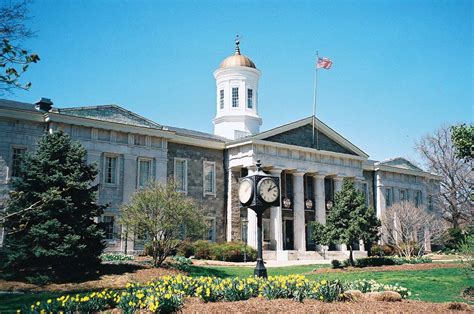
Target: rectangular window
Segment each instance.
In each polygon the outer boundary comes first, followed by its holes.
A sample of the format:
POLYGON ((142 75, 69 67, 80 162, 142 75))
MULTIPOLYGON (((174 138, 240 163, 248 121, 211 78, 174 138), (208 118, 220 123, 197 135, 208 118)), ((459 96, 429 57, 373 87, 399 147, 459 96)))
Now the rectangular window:
POLYGON ((367 202, 365 202, 367 206, 369 205, 368 192, 368 184, 365 182, 363 182, 362 185, 362 193, 364 194, 365 200, 367 202))
POLYGON ((224 90, 220 90, 220 109, 223 109, 224 107, 224 90))
POLYGON ((407 191, 405 190, 400 190, 400 201, 405 201, 409 200, 407 198, 407 191))
POLYGON ((216 191, 216 187, 215 180, 216 175, 215 171, 216 167, 215 162, 209 162, 205 161, 203 167, 203 185, 204 195, 215 195, 216 191))
POLYGON ((105 238, 108 240, 113 240, 115 239, 114 230, 114 216, 103 216, 102 219, 103 229, 105 234, 105 238))
POLYGON ((387 188, 386 191, 386 200, 385 198, 386 203, 386 207, 388 207, 392 206, 393 201, 392 188, 387 188))
POLYGON ((105 165, 104 169, 105 181, 106 184, 117 184, 117 162, 118 158, 116 157, 110 156, 106 156, 105 159, 105 165))
POLYGON ((428 195, 428 210, 431 211, 433 210, 433 197, 432 195, 428 195))
POLYGON ((269 242, 270 240, 270 219, 263 219, 262 221, 263 241, 265 242, 269 242))
POLYGON ((293 178, 292 174, 285 174, 285 196, 289 198, 292 198, 293 194, 293 178))
POLYGON ((233 89, 232 87, 232 107, 236 108, 237 106, 238 108, 239 101, 239 97, 238 88, 234 87, 233 89))
POLYGON ((26 148, 13 148, 12 157, 12 177, 17 177, 19 174, 20 169, 24 155, 26 152, 26 148))
POLYGON ((151 164, 152 166, 151 160, 145 159, 139 159, 138 162, 138 187, 143 187, 147 185, 150 182, 151 178, 151 164))
POLYGON ((174 177, 176 186, 178 191, 185 192, 187 192, 187 163, 186 159, 175 158, 174 163, 174 177))
POLYGON ((253 90, 251 89, 247 89, 247 107, 250 109, 254 108, 253 107, 253 90))
POLYGON ((306 175, 304 176, 305 186, 305 198, 313 200, 314 196, 313 179, 313 177, 308 175, 306 175))
POLYGON ((415 191, 415 206, 417 207, 421 205, 422 205, 422 192, 418 190, 419 191, 415 191))
POLYGON ((206 240, 213 242, 217 241, 216 240, 216 219, 214 218, 208 218, 207 217, 206 222, 208 226, 208 231, 206 236, 206 240))

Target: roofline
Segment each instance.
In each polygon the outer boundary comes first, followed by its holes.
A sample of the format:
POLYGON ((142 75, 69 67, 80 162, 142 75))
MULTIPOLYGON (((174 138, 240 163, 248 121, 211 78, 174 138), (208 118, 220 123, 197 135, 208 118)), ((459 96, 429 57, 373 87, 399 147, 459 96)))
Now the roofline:
POLYGON ((20 114, 21 118, 23 118, 30 121, 42 122, 46 122, 45 121, 44 113, 39 111, 35 112, 34 111, 15 108, 0 108, 0 116, 3 117, 18 119, 20 114))
MULTIPOLYGON (((309 117, 305 118, 276 127, 269 130, 258 133, 252 136, 245 137, 241 139, 228 142, 229 145, 233 145, 255 139, 258 140, 262 140, 266 137, 268 137, 288 131, 302 126, 312 122, 313 117, 315 120, 315 125, 320 128, 321 131, 326 131, 326 135, 339 144, 353 151, 356 155, 365 159, 370 156, 367 154, 344 137, 321 121, 314 116, 309 117)), ((320 151, 321 150, 313 149, 316 151, 320 151)), ((343 154, 346 155, 351 155, 349 154, 343 154)))
POLYGON ((65 123, 73 125, 80 125, 95 128, 100 128, 112 130, 122 132, 156 136, 159 137, 170 139, 175 133, 171 131, 155 128, 151 127, 139 126, 122 123, 107 121, 84 117, 79 117, 74 115, 70 115, 51 112, 45 113, 45 122, 56 122, 65 123))
POLYGON ((114 104, 109 104, 107 105, 102 105, 88 106, 72 107, 62 108, 58 108, 58 112, 61 113, 61 110, 76 109, 74 110, 89 109, 97 109, 110 107, 108 108, 114 108, 125 111, 126 112, 136 117, 144 120, 149 123, 161 128, 164 126, 140 115, 121 106, 114 104))
POLYGON ((421 170, 405 169, 397 167, 386 165, 379 164, 379 162, 378 162, 373 165, 363 164, 363 170, 368 171, 385 171, 398 173, 419 176, 424 177, 430 179, 438 180, 442 180, 443 177, 436 174, 421 170))

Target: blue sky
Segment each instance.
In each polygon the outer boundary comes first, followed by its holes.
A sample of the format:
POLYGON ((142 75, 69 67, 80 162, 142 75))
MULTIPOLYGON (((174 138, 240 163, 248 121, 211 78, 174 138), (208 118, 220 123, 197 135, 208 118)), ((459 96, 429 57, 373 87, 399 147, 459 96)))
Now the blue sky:
POLYGON ((31 26, 38 35, 24 44, 41 56, 41 62, 31 67, 25 78, 34 84, 29 92, 19 91, 7 98, 31 102, 43 97, 51 98, 57 107, 66 107, 115 103, 160 123, 208 132, 212 132, 212 119, 215 114, 215 84, 213 72, 224 58, 233 53, 235 33, 242 35, 241 52, 250 57, 262 72, 259 91, 259 113, 263 119, 262 131, 312 114, 313 77, 316 51, 334 61, 333 68, 319 74, 317 117, 365 151, 374 159, 402 156, 418 160, 412 146, 416 139, 442 125, 473 121, 473 5, 471 1, 226 1, 36 1, 31 6, 31 26))

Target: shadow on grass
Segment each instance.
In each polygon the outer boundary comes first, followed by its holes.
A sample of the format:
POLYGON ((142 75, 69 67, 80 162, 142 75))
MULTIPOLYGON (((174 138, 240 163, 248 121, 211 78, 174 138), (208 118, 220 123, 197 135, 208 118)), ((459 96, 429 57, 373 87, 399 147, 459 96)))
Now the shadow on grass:
POLYGON ((199 266, 190 266, 189 276, 193 277, 204 276, 212 276, 220 278, 224 278, 231 277, 232 275, 220 269, 216 268, 207 267, 199 266))

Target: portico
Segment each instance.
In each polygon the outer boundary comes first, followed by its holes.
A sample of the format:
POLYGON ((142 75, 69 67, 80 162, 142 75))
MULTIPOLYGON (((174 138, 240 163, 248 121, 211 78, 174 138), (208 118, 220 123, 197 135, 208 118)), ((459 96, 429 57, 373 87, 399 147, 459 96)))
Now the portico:
MULTIPOLYGON (((334 193, 341 189, 343 178, 347 177, 357 181, 363 181, 362 168, 363 161, 367 159, 367 155, 331 129, 318 120, 315 121, 318 128, 319 136, 325 138, 326 142, 317 149, 305 146, 307 138, 308 126, 312 127, 312 118, 307 118, 288 125, 239 140, 231 142, 227 145, 229 173, 238 174, 244 174, 252 172, 256 160, 261 160, 263 169, 272 175, 280 177, 280 189, 281 193, 280 206, 269 208, 264 214, 269 230, 264 229, 265 250, 270 251, 275 251, 275 259, 288 259, 288 252, 302 253, 315 250, 315 244, 311 240, 309 224, 313 221, 326 222, 326 214, 333 199, 334 193), (290 137, 299 133, 303 140, 300 145, 287 144, 285 133, 290 137)), ((246 228, 239 228, 248 234, 240 234, 240 240, 238 237, 228 238, 228 241, 245 240, 251 246, 256 247, 256 218, 254 213, 241 208, 234 199, 236 195, 232 191, 236 189, 237 180, 232 180, 229 187, 227 215, 228 219, 227 234, 236 234, 233 230, 239 222, 235 221, 240 216, 246 224, 246 228)), ((340 251, 346 251, 345 245, 341 245, 336 248, 340 251)))

